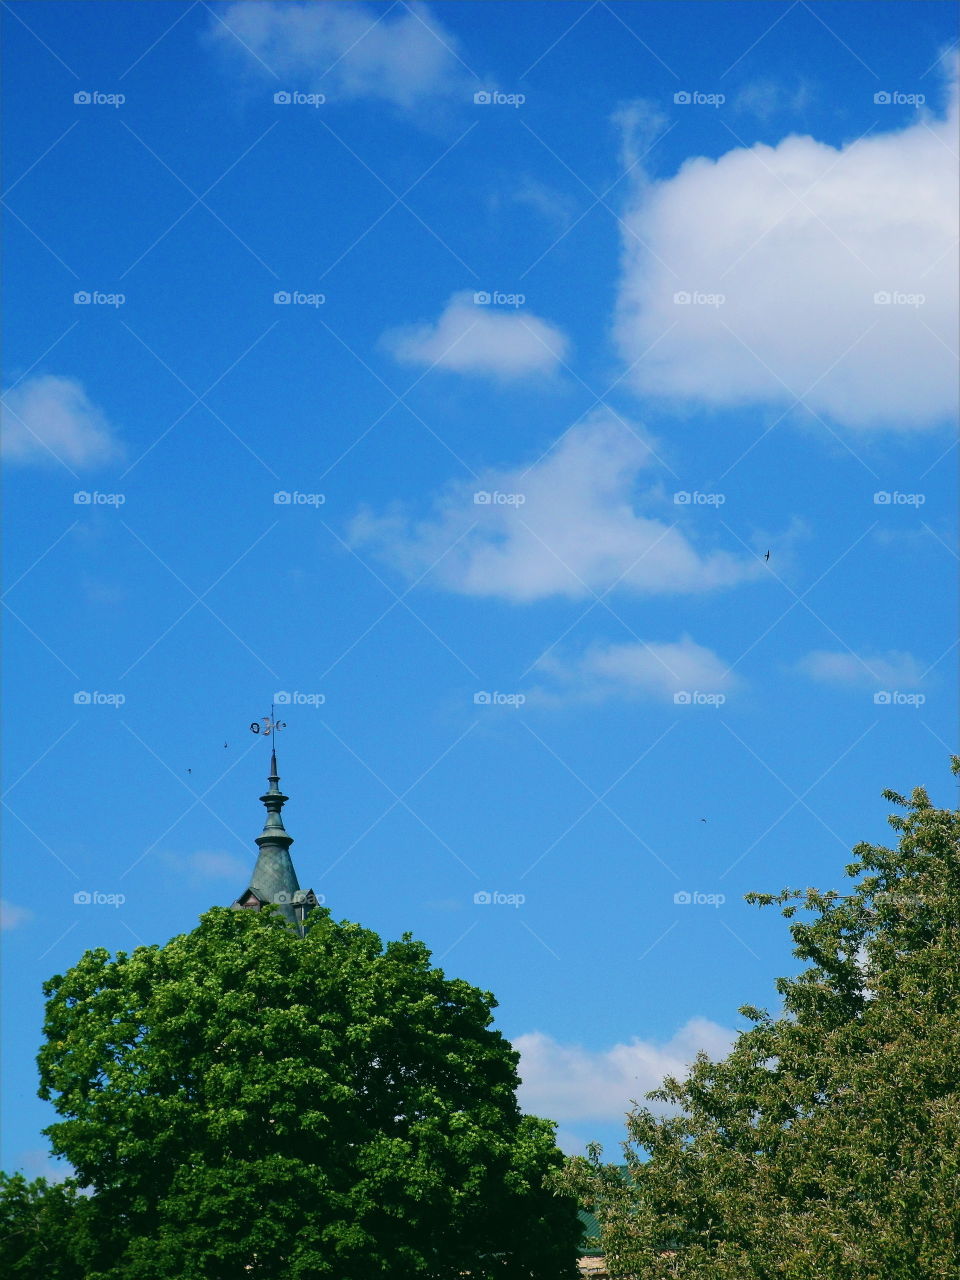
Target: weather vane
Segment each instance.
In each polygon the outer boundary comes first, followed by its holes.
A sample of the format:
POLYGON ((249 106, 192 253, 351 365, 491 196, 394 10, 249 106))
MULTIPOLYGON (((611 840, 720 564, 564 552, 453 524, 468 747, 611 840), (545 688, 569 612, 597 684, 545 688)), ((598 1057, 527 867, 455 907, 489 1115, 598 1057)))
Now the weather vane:
POLYGON ((264 717, 251 723, 250 728, 253 733, 267 736, 280 731, 287 727, 286 722, 275 720, 275 707, 273 703, 271 705, 271 713, 269 717, 264 717))

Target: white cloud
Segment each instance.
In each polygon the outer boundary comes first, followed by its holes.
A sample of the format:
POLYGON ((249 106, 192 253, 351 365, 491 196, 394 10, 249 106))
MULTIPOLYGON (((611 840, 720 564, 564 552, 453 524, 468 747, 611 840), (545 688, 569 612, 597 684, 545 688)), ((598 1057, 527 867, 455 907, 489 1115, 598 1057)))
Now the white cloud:
POLYGON ((802 112, 813 104, 813 93, 809 84, 801 80, 791 87, 780 80, 765 78, 744 84, 731 103, 735 110, 754 115, 765 120, 778 112, 793 113, 802 112))
MULTIPOLYGON (((578 210, 577 200, 567 194, 527 175, 509 189, 508 197, 511 202, 531 209, 553 225, 559 231, 570 227, 577 216, 578 210)), ((493 207, 499 211, 501 201, 497 198, 493 203, 493 207)))
POLYGON ((406 327, 386 333, 381 341, 399 362, 438 367, 465 373, 491 374, 507 378, 533 373, 551 373, 565 357, 569 348, 568 340, 558 328, 519 307, 476 303, 472 291, 453 294, 436 323, 406 327))
MULTIPOLYGON (((634 494, 641 471, 651 463, 650 445, 637 432, 606 414, 598 413, 567 432, 549 453, 524 468, 487 472, 478 483, 453 485, 437 499, 431 516, 415 521, 401 508, 381 517, 365 511, 353 521, 350 532, 354 545, 367 546, 412 578, 429 573, 437 585, 466 595, 499 597, 520 603, 558 595, 579 599, 617 584, 634 592, 698 592, 728 586, 755 577, 763 570, 762 562, 718 550, 699 551, 680 528, 659 516, 639 514, 638 503, 662 512, 664 497, 654 490, 639 498, 634 494), (489 497, 486 503, 475 503, 476 493, 489 497)), ((689 509, 672 507, 692 527, 700 517, 689 509)))
POLYGON ((26 379, 5 394, 3 399, 2 430, 3 454, 10 461, 24 463, 50 463, 58 460, 69 466, 91 466, 111 460, 119 455, 120 449, 113 430, 101 410, 90 401, 81 383, 74 378, 51 375, 42 375, 26 379))
POLYGON ((621 104, 611 117, 612 122, 619 131, 621 142, 621 162, 624 169, 633 171, 633 179, 642 184, 644 180, 644 171, 641 166, 642 161, 659 136, 663 136, 671 124, 659 106, 646 99, 639 98, 621 104))
POLYGON ((845 651, 833 651, 817 650, 806 655, 797 663, 797 670, 816 682, 857 687, 900 689, 915 687, 921 682, 925 668, 914 656, 906 652, 890 651, 884 654, 858 654, 845 651))
POLYGON ((252 853, 249 859, 242 859, 228 852, 203 850, 187 854, 166 853, 163 859, 178 873, 188 875, 192 883, 196 884, 212 880, 227 880, 237 883, 237 892, 239 892, 245 877, 251 874, 256 855, 252 853))
POLYGON ((33 918, 33 913, 28 909, 11 903, 5 900, 0 900, 0 929, 5 930, 13 929, 33 918))
POLYGON ((593 646, 573 661, 549 654, 539 662, 538 669, 547 673, 557 681, 558 690, 537 690, 528 695, 528 701, 557 702, 575 699, 598 701, 611 696, 631 693, 672 702, 676 693, 683 691, 690 693, 729 694, 739 683, 723 660, 711 650, 697 644, 687 635, 675 643, 635 642, 593 646))
POLYGON ((210 40, 232 58, 245 59, 252 68, 290 78, 292 83, 275 87, 308 91, 321 90, 333 99, 375 98, 403 107, 459 89, 466 98, 465 70, 456 59, 456 38, 431 16, 425 4, 410 3, 387 9, 361 3, 280 3, 239 1, 228 6, 210 26, 210 40))
POLYGON ((580 1045, 565 1045, 538 1031, 515 1038, 512 1043, 521 1055, 519 1070, 523 1082, 517 1094, 524 1111, 565 1123, 581 1121, 610 1122, 622 1119, 632 1100, 642 1101, 646 1093, 660 1085, 666 1074, 683 1077, 699 1049, 716 1059, 728 1054, 736 1034, 704 1018, 692 1018, 664 1045, 636 1039, 601 1050, 589 1050, 580 1045))
POLYGON ((815 412, 851 428, 917 429, 952 420, 956 402, 956 160, 956 98, 944 119, 921 108, 904 129, 881 132, 896 106, 876 106, 877 130, 837 148, 807 136, 790 135, 774 146, 737 147, 716 159, 690 158, 674 177, 657 182, 641 179, 627 212, 616 333, 622 355, 630 364, 647 351, 629 377, 638 391, 721 408, 749 404, 789 407, 797 395, 815 412), (923 305, 874 303, 874 294, 924 296, 923 305), (722 305, 674 302, 676 293, 724 296, 722 305))
POLYGON ((52 1184, 58 1184, 73 1176, 75 1171, 68 1161, 55 1159, 47 1150, 33 1148, 22 1151, 15 1163, 28 1181, 42 1177, 52 1184))
POLYGON ((572 1131, 558 1127, 555 1134, 555 1141, 558 1148, 566 1155, 570 1156, 587 1154, 587 1148, 589 1140, 581 1137, 572 1131))

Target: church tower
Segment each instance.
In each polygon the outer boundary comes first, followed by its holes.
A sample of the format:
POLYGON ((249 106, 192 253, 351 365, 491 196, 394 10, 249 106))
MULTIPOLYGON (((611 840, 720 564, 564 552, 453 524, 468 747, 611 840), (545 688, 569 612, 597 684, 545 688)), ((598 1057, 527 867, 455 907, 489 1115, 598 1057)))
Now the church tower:
POLYGON ((275 905, 280 913, 294 926, 300 928, 304 918, 317 900, 312 890, 302 891, 289 853, 293 838, 286 832, 280 812, 288 797, 280 791, 275 748, 271 749, 271 770, 266 791, 260 798, 267 811, 263 829, 256 839, 259 852, 249 885, 231 906, 236 909, 260 910, 266 905, 275 905))

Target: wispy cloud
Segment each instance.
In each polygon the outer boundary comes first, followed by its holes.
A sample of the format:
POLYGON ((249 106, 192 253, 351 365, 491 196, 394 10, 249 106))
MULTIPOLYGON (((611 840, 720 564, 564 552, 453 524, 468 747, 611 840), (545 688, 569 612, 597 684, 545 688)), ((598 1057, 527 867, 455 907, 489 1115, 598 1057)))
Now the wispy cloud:
POLYGON ((291 86, 301 91, 322 91, 335 99, 383 99, 404 109, 439 95, 460 92, 466 100, 467 72, 457 58, 457 39, 431 15, 426 5, 414 3, 386 7, 364 4, 246 2, 241 0, 218 12, 209 29, 209 39, 233 61, 246 61, 248 71, 291 79, 291 86))
POLYGON ((0 929, 5 931, 14 929, 33 918, 33 913, 27 908, 11 903, 6 900, 0 900, 0 929))
POLYGON ((578 202, 571 196, 528 175, 522 178, 502 196, 497 192, 492 198, 492 207, 498 211, 508 202, 528 208, 553 225, 556 230, 564 230, 573 223, 579 211, 578 202))
POLYGON ((464 594, 526 602, 557 596, 580 598, 613 587, 644 593, 703 592, 756 578, 763 568, 759 561, 722 550, 698 550, 689 536, 663 518, 664 500, 654 486, 642 497, 635 492, 642 473, 654 463, 650 444, 639 432, 603 411, 568 431, 550 452, 528 465, 484 473, 477 484, 455 484, 437 498, 430 516, 417 520, 401 507, 382 515, 364 511, 353 521, 350 532, 354 545, 366 546, 413 578, 430 570, 430 579, 436 586, 464 594))
POLYGON ((255 854, 251 854, 250 858, 242 859, 236 855, 227 852, 200 850, 188 854, 166 853, 162 856, 167 864, 179 874, 187 876, 192 884, 196 885, 215 880, 229 882, 236 887, 238 893, 243 887, 244 878, 249 876, 254 863, 255 854))
POLYGON ((805 111, 814 101, 813 89, 804 79, 789 85, 781 79, 760 78, 744 85, 735 96, 732 103, 734 110, 766 120, 779 113, 795 114, 805 111))
POLYGON ((498 305, 490 293, 476 294, 464 291, 454 294, 435 323, 405 327, 387 332, 381 341, 385 347, 401 363, 437 367, 461 373, 494 375, 504 378, 514 378, 533 373, 552 373, 569 352, 569 339, 555 326, 518 306, 498 305))
POLYGON ((633 180, 642 182, 645 174, 642 161, 659 136, 665 133, 671 123, 658 104, 642 97, 622 102, 611 117, 612 123, 619 132, 620 138, 621 161, 623 169, 632 171, 633 180))
POLYGON ((881 654, 858 654, 845 651, 816 650, 807 654, 797 664, 797 671, 818 683, 864 688, 875 688, 879 685, 896 688, 913 688, 921 682, 926 665, 907 652, 891 651, 881 654))
POLYGON ((713 650, 697 644, 687 635, 674 642, 638 642, 593 645, 580 655, 572 658, 551 653, 540 661, 536 669, 550 678, 551 684, 528 693, 528 701, 548 704, 575 701, 601 701, 612 696, 632 695, 670 702, 685 694, 728 694, 741 685, 727 665, 713 650))
POLYGON ((61 1183, 74 1174, 74 1169, 67 1161, 57 1160, 46 1150, 39 1148, 23 1150, 14 1164, 21 1170, 28 1181, 43 1177, 51 1184, 61 1183))
POLYGON ((73 378, 53 375, 41 375, 26 379, 4 395, 2 413, 2 450, 8 461, 25 464, 55 464, 59 461, 71 467, 88 467, 107 462, 119 456, 121 451, 115 431, 99 408, 91 402, 81 382, 73 378))

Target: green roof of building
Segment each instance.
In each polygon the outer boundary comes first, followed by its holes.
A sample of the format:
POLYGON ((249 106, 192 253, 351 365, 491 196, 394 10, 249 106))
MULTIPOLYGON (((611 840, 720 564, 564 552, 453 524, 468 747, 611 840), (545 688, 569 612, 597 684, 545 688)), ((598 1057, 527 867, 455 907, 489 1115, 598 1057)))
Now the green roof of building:
POLYGON ((580 1249, 581 1256, 590 1257, 597 1257, 602 1256, 602 1251, 599 1246, 600 1234, 600 1223, 594 1214, 582 1209, 578 1213, 584 1232, 580 1249))
POLYGON ((293 903, 300 887, 289 851, 293 838, 286 832, 280 812, 288 797, 280 791, 275 749, 271 753, 271 769, 266 792, 259 798, 267 810, 263 830, 256 840, 259 852, 249 885, 233 905, 244 906, 244 900, 252 893, 261 905, 273 904, 291 924, 297 923, 293 903))

